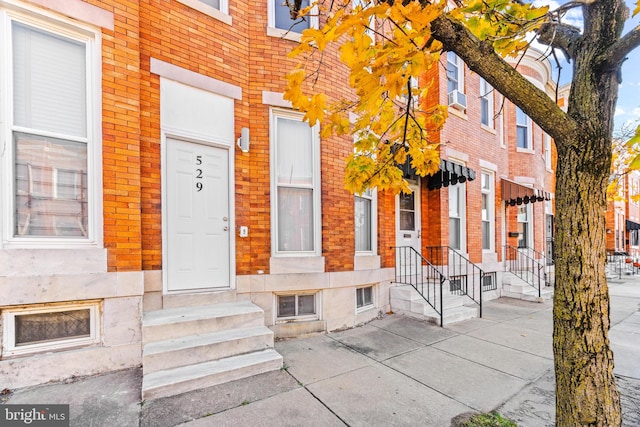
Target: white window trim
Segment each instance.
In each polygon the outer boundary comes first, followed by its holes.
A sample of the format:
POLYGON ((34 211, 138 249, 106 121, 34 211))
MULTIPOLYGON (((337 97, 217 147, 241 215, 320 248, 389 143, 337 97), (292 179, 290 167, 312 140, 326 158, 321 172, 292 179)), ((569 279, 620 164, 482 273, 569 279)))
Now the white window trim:
POLYGON ((319 320, 321 307, 320 300, 320 292, 291 292, 289 293, 278 293, 274 295, 274 323, 276 324, 303 321, 310 321, 319 320), (311 315, 307 315, 279 317, 278 314, 278 298, 284 296, 296 296, 296 311, 297 309, 297 298, 300 296, 305 296, 307 295, 314 295, 314 302, 315 314, 311 315))
POLYGON ((552 171, 552 148, 551 139, 550 135, 544 133, 544 146, 545 164, 547 171, 552 171))
MULTIPOLYGON (((487 209, 489 226, 490 240, 490 247, 487 249, 483 247, 483 253, 490 253, 495 252, 495 175, 493 171, 485 170, 481 170, 481 177, 483 173, 487 175, 490 183, 490 188, 486 189, 481 186, 481 193, 488 195, 488 205, 487 209)), ((481 219, 482 222, 486 222, 482 218, 481 219)))
MULTIPOLYGON (((455 53, 451 52, 455 56, 456 60, 457 72, 457 91, 463 94, 465 94, 464 67, 465 65, 461 58, 455 53)), ((446 59, 447 63, 447 67, 448 69, 449 57, 447 51, 447 55, 446 59)), ((449 93, 448 87, 446 92, 449 93)), ((447 86, 448 84, 448 78, 447 80, 447 86)))
MULTIPOLYGON (((495 133, 495 122, 494 115, 495 117, 494 106, 494 90, 488 82, 484 78, 480 77, 480 96, 481 100, 486 98, 488 102, 488 124, 483 124, 481 120, 481 126, 486 130, 489 130, 495 133)), ((482 121, 482 107, 481 110, 481 119, 482 121)))
POLYGON ((356 314, 368 311, 377 307, 377 302, 376 285, 367 285, 365 286, 360 286, 355 289, 355 310, 356 314), (361 289, 368 288, 371 287, 371 304, 364 305, 361 307, 357 307, 357 292, 361 289))
POLYGON ((217 9, 199 0, 176 0, 179 2, 213 18, 232 26, 232 18, 229 14, 228 4, 228 0, 220 0, 220 9, 217 9))
POLYGON ((534 153, 533 141, 532 122, 531 118, 518 107, 516 105, 516 148, 517 152, 534 153), (518 144, 518 134, 517 129, 520 127, 526 127, 527 131, 527 147, 520 147, 518 144), (518 123, 518 114, 517 112, 519 108, 526 117, 525 123, 518 123))
MULTIPOLYGON (((363 195, 354 195, 354 203, 355 201, 355 197, 360 197, 371 200, 371 250, 367 251, 355 251, 355 256, 368 256, 377 255, 377 232, 378 222, 377 207, 378 203, 377 196, 377 189, 371 189, 371 196, 363 195)), ((354 237, 355 235, 355 229, 354 231, 354 237)))
MULTIPOLYGON (((267 0, 268 9, 268 13, 267 36, 276 37, 298 42, 301 40, 301 33, 276 28, 275 19, 275 2, 281 0, 267 0)), ((308 16, 310 28, 318 28, 319 24, 317 7, 316 5, 308 16)))
MULTIPOLYGON (((467 253, 467 210, 466 183, 459 184, 454 185, 459 188, 458 194, 459 198, 458 202, 460 208, 458 217, 452 217, 449 209, 449 219, 454 218, 458 218, 460 221, 460 247, 456 250, 462 253, 467 253)), ((455 186, 449 186, 448 192, 449 191, 455 186)), ((457 162, 453 162, 460 164, 464 166, 463 162, 457 162)), ((450 198, 447 199, 450 201, 450 198)))
POLYGON ((3 343, 2 356, 13 356, 39 352, 58 350, 72 347, 85 346, 99 343, 101 339, 100 331, 101 331, 100 310, 99 301, 89 301, 77 304, 65 304, 63 305, 8 309, 4 309, 2 313, 3 333, 3 343), (30 344, 15 346, 15 316, 24 315, 46 313, 50 313, 73 310, 86 310, 87 308, 90 312, 90 337, 62 339, 43 343, 30 344))
MULTIPOLYGON (((13 132, 22 130, 13 126, 13 84, 11 69, 0 78, 0 93, 6 94, 0 102, 0 141, 3 141, 0 162, 0 169, 4 169, 0 177, 0 194, 2 222, 0 229, 0 247, 25 248, 39 248, 102 247, 102 134, 101 53, 101 34, 93 28, 47 14, 37 15, 30 10, 13 9, 0 11, 0 29, 2 44, 0 62, 6 64, 12 64, 12 50, 11 23, 15 21, 85 43, 87 55, 87 137, 82 139, 87 143, 88 236, 84 238, 22 237, 14 237, 14 224, 15 200, 13 188, 14 157, 13 132)), ((56 137, 62 136, 49 132, 37 132, 38 135, 56 137)))
POLYGON ((313 194, 312 198, 313 204, 313 226, 314 248, 310 251, 278 251, 278 221, 277 212, 278 208, 277 199, 277 191, 278 187, 275 176, 277 163, 276 160, 276 118, 281 117, 292 120, 297 120, 302 121, 303 114, 291 110, 287 110, 276 108, 270 108, 270 147, 271 207, 271 230, 272 256, 281 257, 298 257, 321 256, 322 252, 322 232, 320 170, 320 156, 319 125, 315 125, 311 127, 313 163, 313 169, 312 188, 313 194))

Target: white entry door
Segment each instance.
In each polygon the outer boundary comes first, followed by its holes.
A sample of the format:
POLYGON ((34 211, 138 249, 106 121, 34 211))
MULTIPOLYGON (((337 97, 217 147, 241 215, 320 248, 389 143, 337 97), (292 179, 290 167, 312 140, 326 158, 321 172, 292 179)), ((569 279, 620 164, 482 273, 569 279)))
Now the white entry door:
POLYGON ((420 184, 409 184, 413 192, 409 194, 401 193, 396 197, 396 245, 400 247, 410 246, 420 253, 422 253, 421 248, 421 221, 420 210, 421 206, 420 197, 420 184))
POLYGON ((167 217, 167 263, 166 270, 168 291, 200 290, 230 286, 230 239, 228 150, 174 139, 167 138, 167 156, 166 160, 167 172, 166 187, 167 217))

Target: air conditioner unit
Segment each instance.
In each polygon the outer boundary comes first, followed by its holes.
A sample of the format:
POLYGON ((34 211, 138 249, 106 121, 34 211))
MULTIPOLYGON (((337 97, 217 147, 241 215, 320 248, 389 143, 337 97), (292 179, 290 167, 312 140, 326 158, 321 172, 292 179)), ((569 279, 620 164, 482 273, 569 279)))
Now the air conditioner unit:
POLYGON ((448 105, 453 108, 460 110, 466 109, 466 95, 458 90, 452 90, 448 95, 448 105))

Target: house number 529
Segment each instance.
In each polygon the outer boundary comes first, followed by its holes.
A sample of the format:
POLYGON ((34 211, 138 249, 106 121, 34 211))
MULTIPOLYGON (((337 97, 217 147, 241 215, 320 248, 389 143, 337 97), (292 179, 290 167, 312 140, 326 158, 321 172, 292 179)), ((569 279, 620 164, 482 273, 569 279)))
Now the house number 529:
MULTIPOLYGON (((203 187, 203 181, 202 183, 203 176, 203 172, 201 168, 196 168, 196 177, 195 175, 196 181, 196 191, 198 192, 202 191, 203 187)), ((202 156, 197 154, 196 159, 196 166, 200 166, 202 163, 202 156)))

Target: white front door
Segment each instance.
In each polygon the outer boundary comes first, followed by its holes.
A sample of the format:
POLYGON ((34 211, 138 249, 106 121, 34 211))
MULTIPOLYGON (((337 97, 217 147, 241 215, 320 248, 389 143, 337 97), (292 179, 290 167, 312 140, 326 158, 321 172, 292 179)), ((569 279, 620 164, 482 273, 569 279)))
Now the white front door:
POLYGON ((166 184, 167 220, 166 269, 168 291, 200 290, 230 286, 230 234, 231 222, 229 216, 229 170, 228 162, 229 150, 175 139, 167 138, 167 154, 166 163, 167 171, 166 184))
POLYGON ((409 194, 401 193, 396 197, 396 245, 400 247, 405 247, 409 246, 414 248, 417 252, 422 253, 421 248, 421 218, 420 211, 421 207, 420 194, 420 183, 409 184, 413 192, 409 194))

